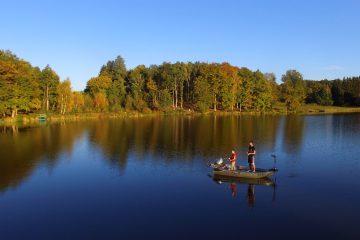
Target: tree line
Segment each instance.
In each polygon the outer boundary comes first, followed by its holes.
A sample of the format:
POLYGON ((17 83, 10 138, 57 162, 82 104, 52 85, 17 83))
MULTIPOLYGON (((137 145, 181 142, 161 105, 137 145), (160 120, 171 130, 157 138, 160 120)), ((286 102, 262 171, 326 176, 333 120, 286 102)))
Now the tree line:
POLYGON ((345 79, 314 81, 304 80, 302 74, 295 70, 288 70, 282 77, 282 83, 277 85, 274 73, 263 73, 258 70, 252 71, 245 67, 239 68, 228 63, 182 62, 171 63, 165 62, 160 65, 152 65, 148 67, 140 65, 131 70, 126 69, 124 59, 120 56, 113 60, 109 61, 101 67, 98 75, 88 80, 85 90, 80 92, 72 90, 70 78, 61 81, 57 73, 48 65, 43 69, 33 66, 28 62, 19 58, 9 51, 0 51, 0 113, 2 117, 14 117, 19 113, 46 112, 57 112, 61 114, 87 112, 114 112, 128 110, 144 112, 151 111, 166 111, 187 110, 205 112, 210 110, 267 112, 271 111, 277 102, 285 102, 288 111, 296 111, 303 103, 314 103, 322 105, 353 106, 360 106, 360 77, 345 78, 345 79))

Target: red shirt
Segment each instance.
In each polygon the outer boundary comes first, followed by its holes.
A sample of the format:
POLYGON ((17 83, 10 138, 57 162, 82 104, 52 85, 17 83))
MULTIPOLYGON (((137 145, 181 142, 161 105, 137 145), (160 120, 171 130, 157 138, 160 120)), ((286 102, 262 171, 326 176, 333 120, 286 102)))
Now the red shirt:
POLYGON ((230 158, 230 162, 236 162, 236 154, 234 153, 232 153, 230 158))

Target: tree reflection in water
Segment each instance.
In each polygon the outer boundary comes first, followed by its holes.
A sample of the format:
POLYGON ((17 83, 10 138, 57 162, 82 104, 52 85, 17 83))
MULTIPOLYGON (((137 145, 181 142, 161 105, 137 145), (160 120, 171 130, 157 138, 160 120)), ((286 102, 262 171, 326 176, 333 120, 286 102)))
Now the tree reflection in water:
MULTIPOLYGON (((204 115, 202 116, 164 116, 123 119, 101 119, 94 121, 86 121, 30 127, 2 127, 0 135, 0 191, 4 191, 10 187, 15 187, 27 178, 38 165, 44 164, 50 169, 56 165, 62 152, 71 152, 79 146, 74 145, 81 136, 86 136, 82 141, 87 141, 94 150, 102 152, 102 159, 107 163, 118 168, 123 173, 126 168, 130 154, 140 161, 145 161, 150 158, 154 161, 163 161, 167 164, 187 164, 198 156, 204 160, 227 155, 231 149, 235 149, 239 152, 245 152, 249 139, 254 139, 261 152, 274 152, 280 116, 273 116, 229 115, 228 116, 204 115)), ((292 138, 301 136, 301 129, 297 129, 295 135, 288 135, 292 138)), ((296 124, 297 128, 304 124, 296 124)))
POLYGON ((10 188, 15 188, 31 175, 34 170, 41 164, 46 165, 49 170, 55 167, 59 159, 58 156, 63 152, 71 153, 76 139, 80 137, 86 128, 86 123, 79 124, 73 123, 71 124, 55 124, 39 127, 20 127, 16 126, 2 127, 0 135, 0 154, 1 158, 0 163, 0 192, 3 192, 10 188))

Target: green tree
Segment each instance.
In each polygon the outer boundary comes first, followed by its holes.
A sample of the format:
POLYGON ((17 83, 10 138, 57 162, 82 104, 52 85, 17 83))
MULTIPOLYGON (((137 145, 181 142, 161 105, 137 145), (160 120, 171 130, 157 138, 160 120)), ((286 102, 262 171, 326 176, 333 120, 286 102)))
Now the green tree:
POLYGON ((160 109, 164 111, 169 111, 167 110, 173 109, 173 99, 170 93, 167 89, 161 89, 159 92, 159 101, 160 109))
POLYGON ((288 111, 292 111, 296 112, 296 111, 301 105, 304 101, 306 96, 305 86, 302 74, 295 70, 288 70, 282 77, 282 91, 283 95, 287 108, 288 111))
POLYGON ((175 84, 176 92, 175 90, 176 96, 175 94, 176 100, 176 104, 175 106, 177 109, 178 105, 178 99, 180 102, 180 109, 183 109, 184 101, 184 85, 185 81, 189 81, 186 79, 190 76, 187 75, 189 74, 188 72, 189 70, 186 64, 182 62, 178 62, 174 64, 173 68, 174 72, 175 84), (180 101, 179 99, 180 97, 180 101))
POLYGON ((116 56, 118 57, 116 59, 112 61, 108 61, 106 65, 103 65, 100 71, 99 75, 109 74, 113 81, 122 80, 124 80, 127 74, 127 71, 124 59, 120 56, 116 56))
POLYGON ((169 92, 171 92, 172 96, 172 105, 173 109, 176 109, 177 105, 177 80, 175 74, 175 70, 174 66, 170 63, 165 62, 159 67, 160 77, 161 87, 169 92))
POLYGON ((111 78, 112 82, 107 91, 107 97, 112 111, 116 111, 120 110, 123 103, 125 99, 126 93, 125 79, 127 74, 127 72, 124 59, 120 56, 116 56, 118 57, 113 61, 108 61, 106 65, 101 68, 99 76, 106 76, 111 78))
POLYGON ((95 94, 101 92, 106 93, 106 92, 110 87, 112 83, 112 81, 110 77, 106 75, 101 75, 98 77, 94 77, 89 80, 86 87, 85 92, 91 94, 89 95, 95 96, 95 94))
POLYGON ((9 114, 13 117, 17 116, 18 111, 26 112, 39 109, 39 84, 38 80, 40 73, 39 68, 33 68, 28 62, 18 59, 15 55, 8 51, 0 51, 0 110, 3 116, 9 114))
POLYGON ((146 108, 147 108, 146 102, 144 101, 145 93, 145 86, 146 70, 145 66, 142 65, 138 66, 129 72, 129 88, 132 98, 133 104, 133 108, 137 110, 142 111, 146 108))
POLYGON ((107 90, 107 94, 108 98, 111 108, 112 111, 116 111, 120 110, 125 98, 126 94, 126 89, 124 84, 124 80, 116 80, 112 82, 107 90))
POLYGON ((108 101, 105 93, 101 91, 100 92, 96 92, 94 95, 93 101, 95 110, 100 111, 106 111, 106 110, 108 106, 108 101))
POLYGON ((150 106, 154 109, 158 109, 159 107, 159 92, 158 87, 155 81, 150 77, 148 77, 146 81, 146 89, 148 98, 149 106, 150 106))
POLYGON ((73 96, 72 94, 73 100, 72 99, 73 105, 73 109, 75 113, 84 111, 85 103, 85 97, 83 93, 81 92, 73 92, 73 96))
POLYGON ((239 110, 242 111, 242 109, 248 110, 252 108, 253 104, 253 100, 254 96, 253 95, 254 87, 254 83, 255 81, 253 72, 251 71, 247 68, 242 68, 238 71, 239 79, 239 84, 237 90, 237 101, 239 110))
POLYGON ((338 79, 332 82, 331 92, 333 97, 334 105, 339 106, 343 106, 345 102, 344 97, 344 91, 345 93, 343 86, 343 81, 342 81, 338 79))
POLYGON ((322 80, 324 81, 305 81, 306 83, 306 100, 305 98, 306 103, 315 103, 321 105, 332 105, 333 103, 330 82, 326 80, 322 80))
POLYGON ((185 82, 186 88, 185 86, 186 91, 185 92, 186 94, 185 101, 189 104, 191 100, 191 95, 190 91, 191 89, 191 85, 193 85, 193 80, 192 76, 193 68, 193 64, 190 62, 189 62, 185 64, 184 62, 183 66, 184 70, 185 82))
POLYGON ((234 67, 227 63, 222 63, 219 69, 219 77, 220 81, 219 94, 221 102, 223 109, 229 110, 233 111, 236 103, 236 98, 237 90, 239 82, 238 72, 238 68, 234 67))
POLYGON ((73 107, 73 94, 72 92, 70 79, 67 78, 67 79, 60 83, 57 88, 57 106, 60 113, 60 114, 64 114, 71 111, 73 107))
POLYGON ((195 93, 195 100, 196 98, 195 104, 198 110, 202 112, 204 112, 208 111, 213 102, 213 94, 212 94, 210 82, 208 80, 205 76, 199 76, 195 81, 195 85, 194 89, 195 93))
POLYGON ((272 106, 275 102, 279 101, 280 91, 279 86, 276 82, 276 77, 274 73, 264 73, 264 75, 267 80, 270 84, 271 85, 271 89, 272 101, 273 99, 272 106))
POLYGON ((254 74, 255 83, 254 84, 254 93, 253 93, 255 97, 254 100, 254 107, 256 111, 261 111, 263 112, 267 110, 271 109, 273 101, 272 90, 271 82, 266 79, 265 75, 258 70, 254 74))
POLYGON ((47 111, 51 110, 50 109, 50 108, 54 110, 55 109, 56 99, 57 87, 60 83, 60 79, 56 72, 48 65, 42 70, 41 77, 41 83, 40 87, 43 94, 43 108, 47 111))
POLYGON ((17 73, 16 67, 14 62, 13 61, 17 58, 11 54, 13 53, 0 51, 0 110, 3 116, 5 117, 8 113, 8 112, 11 108, 10 100, 12 97, 12 85, 14 84, 14 80, 17 73))

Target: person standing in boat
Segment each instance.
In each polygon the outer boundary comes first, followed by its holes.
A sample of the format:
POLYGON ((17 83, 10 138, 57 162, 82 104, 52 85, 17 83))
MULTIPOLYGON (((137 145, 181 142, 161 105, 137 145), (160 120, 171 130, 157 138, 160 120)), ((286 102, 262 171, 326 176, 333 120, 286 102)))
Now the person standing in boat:
POLYGON ((230 169, 231 170, 236 170, 236 155, 235 150, 232 150, 231 156, 230 156, 229 160, 231 164, 230 169))
POLYGON ((255 164, 255 158, 256 152, 253 140, 252 140, 250 141, 249 142, 249 147, 247 153, 248 157, 248 161, 250 170, 248 171, 255 172, 256 169, 255 164))

